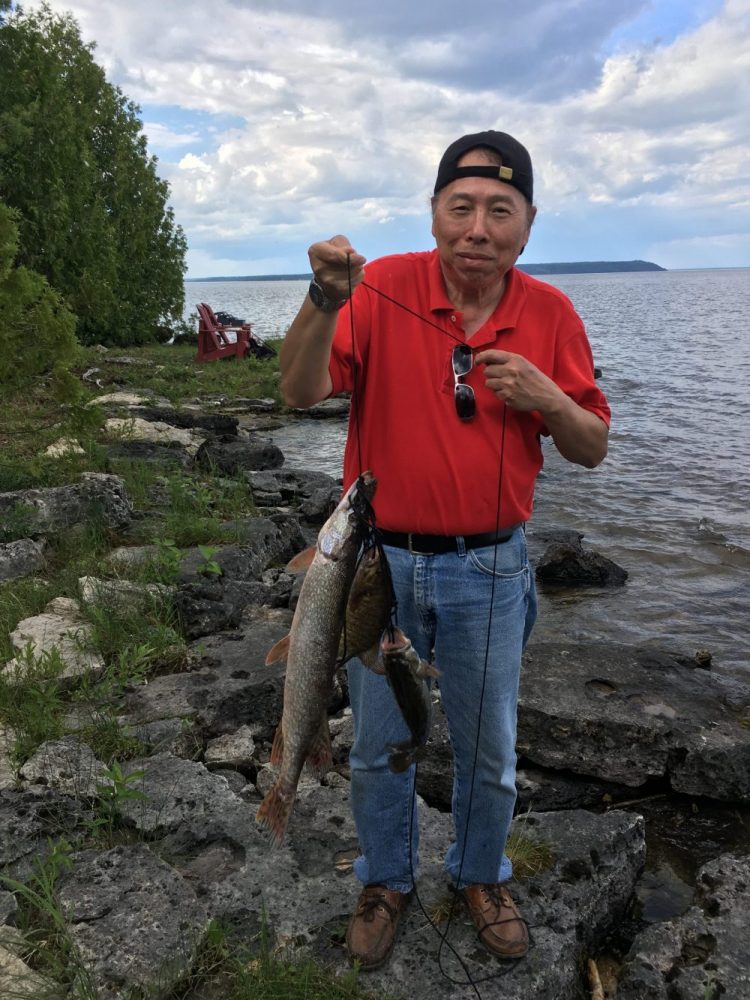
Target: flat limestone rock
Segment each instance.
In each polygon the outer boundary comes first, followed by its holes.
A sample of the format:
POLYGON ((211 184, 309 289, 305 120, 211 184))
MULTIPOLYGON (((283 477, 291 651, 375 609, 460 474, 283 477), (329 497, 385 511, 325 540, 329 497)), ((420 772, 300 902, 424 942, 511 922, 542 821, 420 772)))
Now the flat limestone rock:
POLYGON ((20 517, 27 523, 25 533, 32 537, 58 533, 79 524, 88 522, 94 517, 101 519, 103 526, 119 530, 128 524, 132 516, 132 506, 126 492, 124 482, 119 476, 90 472, 81 474, 78 483, 45 489, 32 489, 0 493, 0 519, 11 516, 20 517))
MULTIPOLYGON (((56 650, 64 665, 59 679, 68 680, 90 673, 99 674, 105 666, 99 654, 87 648, 91 638, 91 628, 80 616, 80 607, 74 599, 59 597, 52 600, 41 614, 22 620, 10 635, 11 642, 18 655, 30 647, 35 660, 56 650)), ((28 664, 23 658, 17 657, 6 664, 2 669, 4 676, 16 684, 22 681, 28 669, 28 664)))
POLYGON ((142 441, 163 444, 179 444, 190 456, 194 456, 206 439, 205 435, 190 429, 180 428, 161 421, 150 422, 138 417, 112 418, 105 421, 104 429, 108 435, 131 441, 142 441))
POLYGON ((534 763, 636 787, 651 778, 667 776, 674 791, 726 801, 750 802, 750 730, 743 721, 750 717, 750 684, 689 666, 687 658, 671 652, 609 643, 535 643, 528 647, 521 676, 517 752, 534 763))
POLYGON ((42 784, 78 798, 91 798, 97 796, 97 786, 105 782, 105 765, 97 759, 89 747, 74 736, 68 735, 59 740, 45 741, 20 769, 20 777, 31 784, 42 784))
MULTIPOLYGON (((621 917, 645 858, 643 818, 635 814, 615 812, 599 816, 578 810, 564 813, 528 814, 514 828, 526 839, 549 845, 553 854, 551 868, 511 888, 531 926, 532 950, 523 961, 507 965, 491 957, 477 944, 475 931, 462 907, 452 917, 447 939, 480 985, 482 1000, 527 1000, 532 997, 550 1000, 576 1000, 583 995, 582 959, 621 917)), ((329 964, 341 975, 350 967, 341 940, 360 888, 349 863, 357 851, 357 835, 349 812, 349 782, 331 775, 329 787, 306 784, 300 791, 285 843, 278 850, 266 845, 249 853, 246 866, 231 877, 204 887, 212 917, 236 929, 243 938, 253 933, 264 911, 275 943, 329 964)), ((419 802, 421 865, 417 894, 428 915, 438 919, 437 931, 431 927, 417 900, 412 901, 389 965, 367 975, 367 989, 411 1000, 476 1000, 476 993, 469 985, 454 985, 441 974, 437 954, 452 896, 441 864, 452 837, 451 818, 419 802)), ((442 948, 442 966, 453 979, 466 984, 466 974, 447 945, 442 948)))
POLYGON ((163 995, 191 970, 207 926, 206 912, 191 886, 172 868, 141 844, 101 852, 90 850, 74 855, 72 869, 61 876, 58 885, 60 903, 72 939, 91 978, 99 1000, 120 1000, 132 990, 158 987, 163 995))

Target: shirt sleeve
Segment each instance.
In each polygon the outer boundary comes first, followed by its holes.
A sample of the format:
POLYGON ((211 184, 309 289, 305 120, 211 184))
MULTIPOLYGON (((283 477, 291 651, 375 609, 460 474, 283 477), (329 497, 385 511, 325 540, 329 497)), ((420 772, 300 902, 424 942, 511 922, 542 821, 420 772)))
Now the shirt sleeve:
MULTIPOLYGON (((611 419, 611 411, 604 393, 599 389, 594 376, 594 363, 590 344, 582 323, 578 320, 575 331, 565 340, 556 353, 553 377, 556 384, 575 402, 583 408, 597 415, 609 428, 611 419)), ((545 425, 541 432, 545 435, 549 435, 549 430, 545 425)))

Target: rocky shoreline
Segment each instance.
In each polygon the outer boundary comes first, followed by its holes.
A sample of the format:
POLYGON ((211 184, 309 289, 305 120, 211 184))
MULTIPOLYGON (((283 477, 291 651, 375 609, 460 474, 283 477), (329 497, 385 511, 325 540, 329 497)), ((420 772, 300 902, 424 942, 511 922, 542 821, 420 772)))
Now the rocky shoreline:
MULTIPOLYGON (((265 653, 288 629, 300 583, 282 569, 290 557, 313 540, 341 484, 324 474, 290 469, 266 434, 278 417, 270 400, 206 400, 178 410, 163 401, 115 392, 96 401, 107 410, 110 453, 246 478, 259 514, 227 523, 228 545, 181 550, 173 584, 155 593, 175 606, 188 647, 185 666, 163 670, 127 690, 117 708, 117 723, 143 750, 123 763, 121 785, 139 793, 116 802, 122 843, 76 850, 57 883, 65 925, 102 999, 125 998, 136 987, 164 996, 191 971, 210 922, 218 921, 239 940, 253 940, 265 922, 279 947, 346 969, 342 935, 358 888, 350 867, 358 843, 348 808, 348 754, 351 724, 343 678, 330 705, 335 765, 322 781, 304 780, 286 845, 274 852, 255 828, 254 813, 270 779, 270 742, 281 712, 284 663, 265 666, 265 653)), ((742 997, 750 994, 750 968, 743 924, 750 898, 750 863, 744 846, 709 841, 701 855, 692 897, 672 919, 648 924, 633 914, 647 859, 647 829, 640 800, 680 800, 694 807, 746 812, 750 797, 750 685, 710 672, 710 663, 682 651, 622 646, 614 643, 532 641, 525 656, 519 708, 519 809, 514 829, 522 844, 546 850, 547 863, 515 888, 530 925, 534 947, 522 962, 501 966, 482 951, 461 908, 447 919, 451 896, 440 862, 450 835, 451 762, 446 728, 436 692, 435 725, 417 780, 423 829, 418 901, 411 907, 391 964, 366 981, 394 997, 577 998, 590 994, 588 959, 600 959, 605 995, 626 998, 742 997)), ((5 876, 24 883, 62 830, 70 843, 86 841, 108 772, 77 733, 41 744, 17 774, 0 751, 0 868, 5 876)), ((149 547, 125 544, 111 553, 100 575, 79 580, 80 601, 57 596, 42 613, 20 622, 11 638, 19 657, 0 670, 15 683, 24 683, 24 650, 57 650, 66 665, 60 679, 72 687, 103 668, 89 647, 83 605, 131 602, 151 593, 132 579, 134 569, 154 555, 149 547)), ((0 494, 0 515, 30 511, 29 534, 0 546, 0 580, 20 579, 41 572, 47 538, 96 514, 126 542, 136 516, 121 478, 91 472, 65 487, 0 494)), ((536 570, 540 584, 619 586, 626 573, 570 532, 550 537, 536 570)), ((38 976, 23 965, 16 927, 17 896, 0 890, 0 982, 39 997, 38 976)), ((315 412, 340 419, 347 401, 333 400, 315 412)))

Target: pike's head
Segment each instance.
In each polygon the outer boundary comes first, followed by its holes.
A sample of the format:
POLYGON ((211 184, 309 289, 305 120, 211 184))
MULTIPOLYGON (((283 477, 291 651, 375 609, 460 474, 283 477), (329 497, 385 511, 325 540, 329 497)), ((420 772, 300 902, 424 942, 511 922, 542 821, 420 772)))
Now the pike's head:
POLYGON ((351 543, 358 547, 366 529, 373 519, 371 504, 378 483, 370 472, 364 472, 350 487, 342 498, 336 509, 321 530, 318 537, 318 550, 325 556, 334 560, 339 558, 351 543))

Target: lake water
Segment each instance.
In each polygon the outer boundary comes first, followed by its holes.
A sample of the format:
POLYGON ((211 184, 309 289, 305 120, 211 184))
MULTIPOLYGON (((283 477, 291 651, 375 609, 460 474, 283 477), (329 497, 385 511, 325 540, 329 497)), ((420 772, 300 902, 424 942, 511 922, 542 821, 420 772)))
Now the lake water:
MULTIPOLYGON (((631 574, 624 589, 540 592, 540 618, 534 638, 598 638, 676 648, 689 654, 707 648, 718 671, 750 677, 750 297, 750 269, 563 275, 545 279, 565 291, 584 319, 613 414, 609 457, 596 471, 566 464, 551 445, 545 448, 545 468, 539 479, 530 536, 532 556, 541 553, 533 530, 568 527, 584 533, 586 543, 622 565, 631 574)), ((188 313, 200 300, 250 320, 259 336, 283 335, 305 294, 305 281, 186 283, 188 313)), ((340 476, 345 427, 328 421, 303 420, 274 436, 290 466, 319 469, 340 476)))

